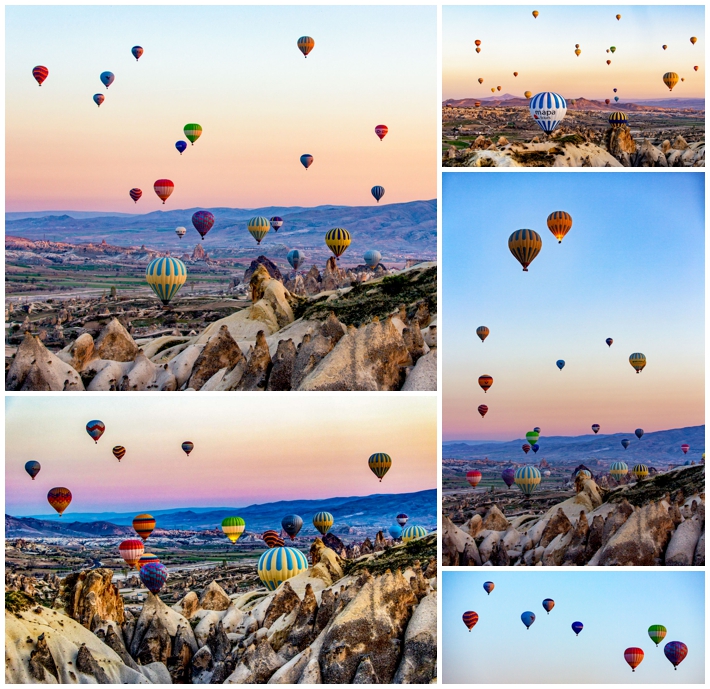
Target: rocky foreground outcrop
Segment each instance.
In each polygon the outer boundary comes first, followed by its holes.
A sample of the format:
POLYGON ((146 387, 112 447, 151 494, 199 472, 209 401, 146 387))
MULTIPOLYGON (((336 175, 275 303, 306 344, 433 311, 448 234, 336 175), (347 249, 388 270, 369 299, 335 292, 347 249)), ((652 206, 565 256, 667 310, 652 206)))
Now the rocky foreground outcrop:
POLYGON ((171 608, 150 593, 142 606, 128 606, 118 612, 108 569, 81 573, 64 586, 60 602, 72 601, 71 608, 53 609, 36 604, 30 596, 19 591, 6 592, 6 683, 156 683, 231 684, 262 683, 283 684, 316 683, 432 683, 436 680, 437 624, 436 534, 423 539, 346 561, 316 538, 311 549, 312 567, 270 592, 262 587, 230 596, 214 581, 198 595, 192 590, 171 608), (98 611, 104 611, 110 619, 100 619, 98 611), (64 613, 80 616, 84 624, 64 613))
POLYGON ((552 507, 544 515, 524 514, 508 518, 494 505, 482 514, 476 513, 460 528, 444 515, 442 537, 443 565, 483 565, 558 566, 563 565, 702 566, 705 562, 704 542, 704 465, 680 468, 608 491, 601 488, 592 479, 580 480, 576 495, 552 507))
POLYGON ((436 265, 422 263, 394 275, 320 293, 310 297, 293 294, 260 263, 250 277, 251 305, 209 324, 201 333, 188 335, 173 334, 135 340, 118 318, 112 317, 96 337, 85 331, 55 355, 46 348, 39 337, 27 332, 11 361, 6 378, 6 390, 170 391, 181 390, 436 390, 436 265))

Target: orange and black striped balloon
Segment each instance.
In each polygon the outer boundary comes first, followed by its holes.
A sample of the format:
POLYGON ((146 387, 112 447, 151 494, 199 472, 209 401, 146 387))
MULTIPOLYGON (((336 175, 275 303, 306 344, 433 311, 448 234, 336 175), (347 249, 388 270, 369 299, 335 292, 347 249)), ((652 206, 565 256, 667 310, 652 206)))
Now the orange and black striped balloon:
POLYGON ((314 39, 308 36, 303 36, 298 39, 297 44, 299 49, 303 54, 306 58, 313 48, 315 44, 314 39))
POLYGON ((48 493, 47 498, 49 503, 58 513, 60 517, 72 501, 72 495, 70 490, 64 487, 54 487, 48 493))
POLYGON ((513 255, 521 264, 524 272, 527 272, 530 264, 540 252, 542 245, 542 239, 538 233, 529 229, 521 229, 512 233, 508 241, 509 249, 513 255))
POLYGON ((484 393, 492 386, 493 380, 492 376, 486 374, 479 377, 478 380, 479 386, 483 389, 484 393))
POLYGON ((132 523, 134 529, 140 538, 145 542, 146 540, 154 530, 156 524, 156 520, 149 514, 144 513, 136 516, 133 520, 132 523))
POLYGON ((470 632, 475 625, 478 621, 479 617, 477 613, 473 611, 468 611, 463 614, 462 618, 465 625, 466 625, 470 632))
POLYGON ((572 227, 572 217, 566 211, 555 211, 548 216, 547 221, 547 226, 558 241, 559 244, 572 227))
POLYGON ((476 329, 476 333, 479 338, 480 338, 482 342, 487 338, 490 333, 489 328, 485 326, 480 326, 476 329))
POLYGON ((125 448, 122 446, 115 446, 112 450, 113 454, 117 459, 120 462, 126 452, 125 448))
POLYGON ((278 532, 274 530, 268 530, 264 532, 262 537, 266 544, 269 548, 284 547, 284 540, 280 536, 278 532))

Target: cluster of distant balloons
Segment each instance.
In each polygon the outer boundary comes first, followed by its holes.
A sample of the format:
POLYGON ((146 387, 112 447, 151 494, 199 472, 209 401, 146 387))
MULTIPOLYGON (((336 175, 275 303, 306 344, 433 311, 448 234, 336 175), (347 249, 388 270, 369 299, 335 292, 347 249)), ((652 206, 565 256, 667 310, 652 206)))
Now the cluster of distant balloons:
MULTIPOLYGON (((664 654, 673 665, 675 671, 688 654, 688 648, 683 642, 673 641, 664 645, 664 654)), ((624 652, 624 658, 634 672, 644 658, 644 653, 642 649, 637 647, 629 647, 624 652)), ((667 634, 667 628, 662 625, 651 625, 648 629, 648 634, 657 647, 667 634)), ((461 617, 470 633, 480 619, 476 611, 465 611, 461 617)), ((521 614, 521 620, 528 631, 536 619, 536 614, 530 611, 526 611, 521 614)), ((549 597, 542 601, 542 606, 548 615, 555 606, 555 601, 549 597)), ((583 622, 575 621, 570 624, 572 630, 577 637, 584 628, 583 622)), ((488 581, 482 585, 488 596, 495 587, 493 582, 488 581)))
MULTIPOLYGON (((146 282, 166 307, 187 279, 187 269, 183 262, 174 258, 155 258, 146 269, 146 282)), ((254 217, 247 222, 247 229, 259 245, 270 229, 277 231, 283 224, 283 218, 276 216, 269 219, 262 217, 254 217)), ((333 228, 325 234, 325 243, 338 260, 351 243, 351 235, 345 228, 333 228)), ((215 216, 210 211, 197 211, 192 217, 193 225, 203 240, 215 223, 215 216)), ((152 187, 164 205, 176 187, 171 179, 157 179, 152 187)), ((185 136, 193 146, 203 131, 202 125, 190 122, 183 127, 185 136)), ((303 36, 297 40, 297 47, 306 58, 315 46, 314 38, 303 36)), ((302 250, 294 249, 286 257, 295 271, 302 264, 306 257, 302 250)), ((38 65, 32 71, 33 76, 41 87, 50 73, 46 66, 38 65)), ((369 268, 375 269, 381 260, 381 254, 375 250, 366 252, 364 259, 369 268)), ((108 89, 115 79, 115 75, 108 70, 100 74, 100 80, 108 89)), ((370 191, 378 204, 386 192, 383 186, 375 184, 370 191)), ((377 124, 374 131, 381 142, 389 131, 385 124, 377 124)), ((310 154, 302 154, 299 160, 306 170, 314 163, 314 157, 310 154)), ((144 192, 136 187, 129 190, 130 197, 136 204, 144 192)), ((137 62, 145 51, 141 46, 135 46, 130 50, 137 62)), ((187 142, 180 140, 174 144, 181 156, 187 148, 187 142)), ((100 108, 105 99, 104 94, 99 93, 92 98, 100 108)), ((178 227, 175 231, 180 240, 186 233, 186 227, 178 227)))

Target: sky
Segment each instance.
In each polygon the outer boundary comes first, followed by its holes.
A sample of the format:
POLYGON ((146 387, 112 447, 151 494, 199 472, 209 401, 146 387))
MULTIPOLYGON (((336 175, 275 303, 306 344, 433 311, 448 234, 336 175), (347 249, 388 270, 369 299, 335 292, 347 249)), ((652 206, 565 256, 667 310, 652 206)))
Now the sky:
POLYGON ((152 510, 182 507, 241 506, 284 500, 405 493, 436 488, 436 398, 429 396, 349 396, 311 395, 303 397, 273 394, 267 395, 193 397, 189 395, 124 397, 92 396, 6 396, 6 513, 16 516, 54 514, 45 497, 53 486, 69 487, 74 499, 64 516, 73 512, 152 510), (367 465, 370 454, 383 451, 392 457, 392 466, 380 484, 367 465), (103 420, 107 430, 95 445, 84 425, 92 419, 103 420), (43 467, 34 482, 24 471, 25 462, 37 459, 43 467), (115 445, 124 445, 127 452, 119 464, 111 452, 115 445), (195 447, 188 458, 180 448, 183 441, 191 440, 195 447))
POLYGON ((555 684, 596 683, 601 684, 704 683, 704 573, 683 571, 581 572, 543 571, 532 569, 519 573, 488 569, 487 573, 443 572, 443 683, 466 683, 555 684), (676 671, 664 655, 663 646, 670 641, 681 641, 688 646, 688 654, 676 671), (646 656, 634 673, 625 661, 624 652, 627 647, 640 647, 646 656), (667 635, 657 648, 646 631, 654 623, 667 627, 667 635), (470 633, 461 617, 465 611, 476 611, 480 619, 470 633), (536 619, 528 631, 519 617, 525 611, 534 612, 536 619), (553 598, 555 605, 548 617, 541 603, 546 598, 553 598), (482 586, 486 580, 493 580, 495 587, 488 597, 482 586), (585 626, 577 637, 570 628, 576 620, 585 626))
POLYGON ((438 183, 436 7, 201 7, 163 6, 6 7, 6 211, 71 210, 149 213, 163 207, 151 187, 158 178, 172 179, 176 189, 164 208, 221 207, 253 208, 270 205, 375 204, 369 189, 378 184, 387 190, 380 204, 435 198, 438 183), (174 146, 190 121, 203 125, 203 135, 180 156, 174 146), (301 35, 313 36, 316 45, 305 60, 296 44, 301 35), (40 89, 31 74, 36 65, 47 66, 50 74, 40 89), (106 70, 116 74, 108 91, 98 78, 106 70), (390 131, 382 143, 373 131, 377 124, 386 124, 390 131), (135 186, 143 190, 143 198, 135 205, 127 193, 135 186), (306 152, 315 158, 307 171, 298 160, 306 152), (129 51, 138 44, 146 51, 137 63, 129 51), (101 92, 107 98, 99 108, 91 98, 101 92))
POLYGON ((646 432, 704 424, 704 172, 549 172, 443 173, 443 198, 443 440, 513 440, 538 425, 550 436, 588 434, 591 423, 599 423, 606 433, 628 432, 641 426, 646 432), (525 227, 537 231, 543 241, 542 250, 525 273, 506 245, 511 232, 525 227), (572 215, 573 226, 560 245, 546 226, 547 215, 560 209, 572 215), (627 359, 635 351, 647 355, 647 367, 637 376, 627 359), (484 394, 477 381, 483 373, 493 376, 493 386, 484 394), (482 344, 474 332, 483 324, 491 333, 482 344), (483 403, 490 408, 483 420, 476 410, 483 403), (567 363, 561 372, 554 363, 560 358, 567 363), (610 349, 604 342, 609 336, 614 342, 610 349))
POLYGON ((616 5, 585 6, 579 5, 535 6, 540 15, 534 19, 531 6, 492 5, 488 6, 445 6, 443 10, 443 98, 490 97, 490 87, 501 85, 502 92, 522 97, 524 92, 555 91, 567 98, 607 99, 618 95, 622 104, 625 100, 674 97, 704 98, 704 6, 616 5), (669 92, 662 80, 663 73, 674 71, 686 79, 669 92), (474 42, 481 39, 481 52, 476 54, 474 42), (575 44, 580 44, 581 56, 575 56, 575 44), (617 49, 613 54, 605 52, 612 46, 617 49), (690 41, 690 36, 698 37, 694 46, 690 41), (479 76, 485 79, 483 84, 478 83, 479 76))

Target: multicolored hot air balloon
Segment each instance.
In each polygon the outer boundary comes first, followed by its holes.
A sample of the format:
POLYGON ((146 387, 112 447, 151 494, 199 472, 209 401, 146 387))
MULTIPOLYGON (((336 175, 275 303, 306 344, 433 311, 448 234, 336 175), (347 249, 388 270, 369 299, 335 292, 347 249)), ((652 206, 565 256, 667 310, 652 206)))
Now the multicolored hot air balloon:
POLYGON ((247 226, 249 232, 257 242, 258 246, 260 243, 269 231, 271 226, 270 221, 265 217, 261 216, 257 216, 249 219, 247 226))
POLYGON ((153 259, 146 269, 146 280, 153 291, 166 307, 186 281, 187 275, 187 271, 183 262, 178 259, 166 257, 153 259))
POLYGON ((142 190, 138 188, 134 188, 129 191, 129 195, 132 200, 133 200, 135 204, 141 198, 142 194, 142 190))
POLYGON ((637 374, 643 370, 646 365, 646 358, 644 354, 640 353, 634 353, 629 356, 629 361, 632 366, 636 371, 637 374))
POLYGON ((184 227, 177 227, 175 231, 177 235, 181 240, 186 233, 186 228, 184 227))
POLYGON ((541 433, 541 429, 540 427, 536 427, 532 430, 536 433, 540 434, 541 433))
POLYGON ((470 632, 474 626, 475 626, 479 619, 479 617, 477 613, 473 611, 466 611, 462 616, 463 621, 466 626, 470 632))
POLYGON ((485 326, 479 326, 476 330, 476 335, 478 336, 482 343, 483 343, 490 333, 489 328, 485 326))
POLYGON ((526 439, 527 441, 531 446, 537 443, 540 434, 536 431, 531 431, 526 433, 526 439))
POLYGON ((159 179, 154 182, 154 190, 157 195, 162 201, 164 205, 166 201, 174 191, 174 185, 172 181, 168 179, 159 179))
POLYGON ((665 85, 669 88, 669 91, 672 91, 673 87, 677 84, 679 80, 679 76, 674 72, 668 72, 663 75, 663 81, 665 85))
POLYGON ((139 558, 137 565, 137 569, 141 569, 144 566, 150 563, 157 563, 161 561, 158 556, 152 553, 143 553, 139 558))
POLYGON ((104 102, 105 98, 104 94, 98 93, 93 95, 93 100, 97 105, 99 108, 103 102, 104 102))
POLYGON ((135 517, 132 522, 132 526, 140 538, 145 542, 154 530, 157 521, 149 514, 143 512, 135 517))
POLYGON ((385 192, 385 191, 384 187, 377 185, 379 186, 373 186, 371 190, 371 192, 373 196, 379 204, 379 200, 384 196, 385 192))
POLYGON ((49 503, 58 513, 60 517, 72 501, 72 495, 70 490, 64 487, 56 487, 51 489, 50 489, 47 495, 47 499, 49 503))
POLYGON ((380 482, 391 467, 392 463, 391 457, 384 453, 375 453, 368 458, 368 465, 370 469, 378 478, 380 482))
POLYGON ((270 549, 263 553, 258 562, 257 569, 259 577, 266 588, 270 591, 274 591, 285 581, 308 569, 308 563, 305 555, 300 551, 294 548, 285 546, 270 549))
POLYGON ((131 50, 132 55, 136 58, 137 62, 142 55, 144 51, 144 49, 140 46, 133 46, 131 50))
POLYGON ((275 530, 267 530, 262 534, 262 538, 266 544, 270 548, 279 548, 284 547, 285 544, 279 533, 275 530))
POLYGON ((635 672, 636 667, 638 667, 644 658, 644 654, 643 650, 637 647, 629 647, 624 652, 624 657, 626 661, 632 669, 632 672, 635 672))
POLYGON ((108 89, 115 79, 115 75, 110 71, 106 71, 100 74, 100 80, 106 87, 108 89))
POLYGON ((306 58, 313 48, 315 44, 314 39, 308 36, 303 36, 298 39, 297 44, 298 48, 306 58))
POLYGON ((245 521, 241 517, 235 516, 223 518, 221 525, 222 532, 227 536, 231 543, 235 543, 239 539, 245 528, 245 521))
POLYGON ((192 224, 201 236, 203 242, 204 238, 213 226, 215 222, 215 216, 209 211, 202 210, 194 213, 192 217, 192 224))
POLYGON ((300 161, 306 170, 310 167, 313 162, 314 159, 312 155, 308 154, 304 154, 300 156, 300 161))
POLYGON ((610 470, 610 474, 616 481, 620 481, 622 478, 628 474, 628 465, 623 462, 612 462, 610 470))
POLYGON ((526 454, 530 451, 531 447, 532 446, 527 443, 526 443, 522 445, 522 448, 525 454, 526 454))
POLYGON ((194 444, 190 441, 184 441, 181 445, 182 450, 186 453, 188 457, 194 448, 194 444))
POLYGON ((144 545, 142 541, 137 539, 128 539, 120 543, 119 548, 119 553, 123 559, 130 568, 138 568, 137 566, 140 559, 144 552, 144 545))
POLYGON ((396 516, 396 520, 399 525, 403 527, 405 526, 409 518, 407 514, 403 513, 401 513, 396 516))
POLYGON ((194 123, 190 123, 185 125, 183 130, 186 137, 190 142, 192 146, 196 140, 200 137, 203 131, 201 125, 194 123))
POLYGON ((298 515, 293 514, 283 517, 281 524, 283 529, 290 538, 293 541, 303 526, 303 519, 298 515))
POLYGON ((47 77, 50 71, 44 66, 38 65, 33 68, 32 74, 35 79, 40 87, 47 77))
POLYGON ((473 470, 466 473, 466 478, 469 484, 474 488, 479 484, 482 478, 482 473, 477 470, 473 470))
POLYGON ((187 147, 187 143, 182 140, 180 140, 175 143, 175 147, 181 155, 185 151, 187 147))
POLYGON ((26 462, 24 467, 25 471, 29 474, 32 480, 35 480, 36 475, 40 472, 41 466, 39 462, 32 460, 27 462, 26 462))
POLYGON ((412 525, 404 528, 402 532, 402 541, 405 543, 415 540, 421 539, 427 535, 427 531, 421 526, 412 525))
POLYGON ((645 478, 649 475, 649 470, 647 465, 641 464, 637 464, 632 468, 632 473, 636 476, 637 480, 641 480, 645 478))
POLYGON ((567 108, 567 104, 565 100, 561 95, 551 92, 541 92, 532 97, 529 106, 529 110, 531 115, 540 128, 547 134, 552 133, 562 121, 566 114, 567 108))
POLYGON ((564 368, 565 364, 565 361, 560 359, 556 361, 556 365, 560 371, 564 368))
POLYGON ((377 267, 381 260, 382 256, 380 252, 376 250, 368 250, 364 255, 364 260, 367 266, 373 269, 377 267))
POLYGON ((555 604, 554 600, 549 598, 547 598, 542 601, 542 605, 543 607, 546 611, 548 615, 550 611, 554 608, 555 604))
POLYGON ((600 429, 600 425, 598 424, 593 424, 591 427, 592 430, 596 435, 600 429))
POLYGON ((484 582, 483 587, 487 594, 490 595, 491 591, 495 589, 495 584, 490 581, 486 581, 488 582, 484 582))
POLYGON ((298 268, 304 261, 306 257, 305 253, 298 249, 293 249, 287 253, 287 259, 290 264, 294 270, 298 270, 298 268))
POLYGON ((125 448, 122 446, 118 445, 113 448, 112 451, 113 454, 119 462, 120 462, 123 457, 125 456, 126 452, 125 448))
POLYGON ((97 444, 99 439, 103 434, 105 430, 105 426, 103 422, 99 420, 90 420, 86 425, 86 431, 95 442, 97 444))
POLYGON ((481 417, 485 417, 488 411, 488 406, 486 405, 479 405, 478 407, 478 411, 481 416, 481 417))
POLYGON ((681 449, 683 452, 683 454, 687 454, 687 453, 690 448, 689 444, 688 444, 685 443, 681 445, 681 449))
POLYGON ((490 387, 491 387, 493 383, 493 378, 489 375, 485 374, 478 377, 478 383, 483 390, 485 394, 490 387))
POLYGON ((564 238, 571 228, 573 223, 571 215, 564 211, 555 211, 548 216, 547 221, 548 228, 559 242, 560 244, 564 238))
POLYGON ((611 338, 607 338, 605 341, 609 348, 613 343, 613 339, 611 338))
POLYGON ((315 514, 313 518, 313 524, 318 531, 324 536, 332 527, 334 522, 334 516, 328 512, 322 511, 315 514))
POLYGON ((507 468, 502 471, 501 476, 502 479, 509 489, 515 482, 515 468, 507 468))
POLYGON ((574 632, 578 637, 579 633, 583 630, 583 624, 577 621, 572 623, 571 627, 574 632))
POLYGON ((523 623, 529 631, 530 626, 534 623, 536 618, 535 614, 529 611, 527 611, 521 614, 521 619, 523 623))
POLYGON ((167 568, 161 562, 150 562, 140 568, 139 576, 141 581, 152 594, 157 595, 160 591, 167 580, 168 574, 167 568))
POLYGON ((635 431, 635 434, 638 439, 641 439, 644 434, 644 433, 643 429, 639 428, 638 427, 635 431))
POLYGON ((662 625, 651 625, 648 629, 648 634, 657 647, 662 642, 665 637, 667 633, 667 629, 662 625))
POLYGON ((351 243, 351 237, 349 232, 343 228, 331 228, 325 235, 325 243, 338 260, 351 243))
POLYGON ((397 540, 401 538, 402 528, 399 524, 395 524, 389 527, 388 531, 393 540, 397 540))
POLYGON ((375 133, 379 138, 381 142, 387 134, 388 132, 388 128, 386 125, 380 124, 375 127, 375 133))
POLYGON ((284 222, 282 218, 278 216, 274 216, 269 219, 271 228, 276 232, 283 226, 284 222))
POLYGON ((509 249, 513 255, 521 264, 524 272, 528 272, 528 267, 539 253, 542 247, 542 239, 538 233, 529 229, 521 229, 512 233, 509 238, 508 243, 509 249))
POLYGON ((514 476, 514 482, 526 496, 530 496, 541 482, 541 473, 535 466, 526 466, 516 469, 514 476))
POLYGON ((664 647, 664 653, 667 658, 673 665, 675 670, 677 670, 677 666, 684 660, 688 652, 688 648, 684 643, 677 641, 670 641, 664 647))

